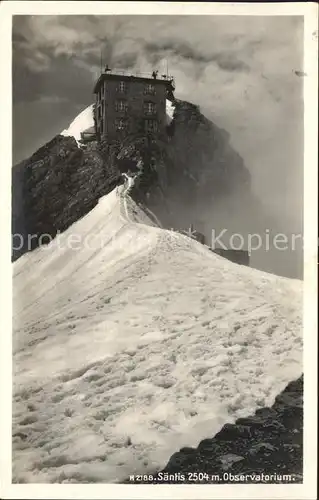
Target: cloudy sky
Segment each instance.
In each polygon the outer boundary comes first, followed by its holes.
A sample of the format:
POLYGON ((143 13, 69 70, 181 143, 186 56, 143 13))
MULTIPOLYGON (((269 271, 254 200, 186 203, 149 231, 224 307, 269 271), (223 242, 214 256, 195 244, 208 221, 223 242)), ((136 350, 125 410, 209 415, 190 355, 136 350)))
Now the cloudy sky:
POLYGON ((230 134, 232 145, 242 157, 251 173, 255 192, 270 212, 282 219, 287 230, 299 230, 302 218, 303 140, 303 78, 294 73, 303 70, 303 17, 277 16, 111 16, 39 16, 14 16, 13 27, 13 151, 14 163, 25 158, 63 129, 85 107, 92 102, 93 83, 99 71, 101 48, 104 62, 115 68, 131 69, 146 72, 156 68, 165 73, 167 60, 170 71, 174 76, 177 84, 176 97, 199 104, 203 113, 230 134))

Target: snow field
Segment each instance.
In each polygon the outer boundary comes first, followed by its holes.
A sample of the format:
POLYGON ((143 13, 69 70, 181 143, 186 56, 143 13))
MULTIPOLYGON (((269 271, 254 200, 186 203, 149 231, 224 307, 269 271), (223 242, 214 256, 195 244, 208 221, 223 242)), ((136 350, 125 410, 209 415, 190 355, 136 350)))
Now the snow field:
POLYGON ((72 234, 103 236, 106 243, 100 248, 82 248, 75 250, 54 244, 25 255, 14 264, 14 414, 13 477, 16 482, 117 482, 126 479, 129 474, 151 472, 165 465, 171 454, 183 446, 196 446, 201 439, 213 436, 223 424, 252 413, 256 408, 271 404, 278 393, 302 372, 302 333, 301 329, 302 291, 300 282, 282 278, 231 263, 186 236, 152 226, 149 217, 119 188, 103 198, 95 208, 61 235, 62 244, 72 234))

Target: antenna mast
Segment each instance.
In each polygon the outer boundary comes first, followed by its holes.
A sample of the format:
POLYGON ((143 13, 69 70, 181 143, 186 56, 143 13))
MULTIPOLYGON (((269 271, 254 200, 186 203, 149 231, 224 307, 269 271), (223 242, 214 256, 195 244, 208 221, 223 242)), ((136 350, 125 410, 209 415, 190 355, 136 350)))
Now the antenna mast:
POLYGON ((102 48, 101 46, 100 53, 100 73, 102 74, 103 67, 102 56, 102 48))

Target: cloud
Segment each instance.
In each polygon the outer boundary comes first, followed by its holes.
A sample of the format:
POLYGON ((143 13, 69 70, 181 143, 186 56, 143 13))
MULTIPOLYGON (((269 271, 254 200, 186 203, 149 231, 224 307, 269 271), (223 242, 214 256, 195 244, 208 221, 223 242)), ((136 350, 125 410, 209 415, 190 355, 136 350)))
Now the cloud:
POLYGON ((61 130, 72 118, 71 113, 88 105, 93 100, 92 87, 100 69, 102 51, 104 64, 108 63, 111 67, 147 72, 157 68, 162 73, 166 72, 167 63, 176 80, 178 97, 199 104, 203 112, 219 126, 230 133, 232 144, 243 158, 252 175, 253 188, 268 209, 292 227, 301 223, 302 215, 303 139, 303 78, 298 78, 295 72, 303 72, 303 19, 298 17, 276 16, 91 16, 15 16, 13 23, 13 76, 14 106, 19 106, 20 120, 25 106, 35 119, 44 122, 43 127, 24 129, 23 148, 15 139, 15 157, 21 159, 25 154, 27 145, 30 152, 51 132, 61 130), (45 119, 37 102, 45 102, 52 120, 45 119), (54 98, 65 101, 57 114, 54 110, 54 98))
POLYGON ((163 40, 158 43, 152 42, 145 43, 144 49, 153 59, 155 63, 166 57, 175 56, 179 57, 183 59, 190 60, 195 64, 199 64, 206 65, 213 62, 217 64, 220 69, 227 71, 249 71, 249 65, 239 60, 232 52, 223 52, 217 53, 213 51, 207 53, 203 53, 189 43, 180 41, 175 39, 168 40, 163 40))

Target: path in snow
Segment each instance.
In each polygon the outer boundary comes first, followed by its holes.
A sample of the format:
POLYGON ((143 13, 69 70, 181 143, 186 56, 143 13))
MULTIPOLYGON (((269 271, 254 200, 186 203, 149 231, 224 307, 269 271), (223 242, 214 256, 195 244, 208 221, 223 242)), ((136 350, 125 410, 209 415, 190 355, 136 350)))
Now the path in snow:
POLYGON ((23 256, 14 265, 14 406, 13 476, 15 481, 38 482, 111 482, 124 480, 129 474, 153 471, 164 466, 171 454, 183 446, 196 446, 201 439, 213 436, 225 423, 250 414, 258 407, 269 405, 290 380, 297 378, 302 371, 301 306, 301 283, 268 274, 231 263, 186 236, 155 227, 147 216, 120 187, 100 200, 95 208, 61 235, 59 248, 55 240, 48 248, 41 248, 23 256), (81 236, 83 244, 79 250, 68 249, 65 243, 72 234, 81 236), (104 245, 88 248, 84 238, 92 244, 93 238, 104 241, 104 245))

